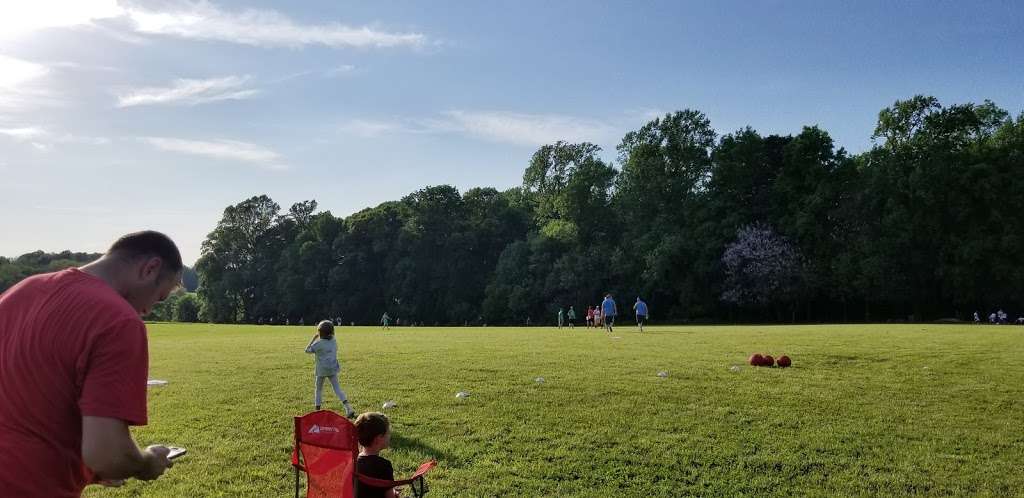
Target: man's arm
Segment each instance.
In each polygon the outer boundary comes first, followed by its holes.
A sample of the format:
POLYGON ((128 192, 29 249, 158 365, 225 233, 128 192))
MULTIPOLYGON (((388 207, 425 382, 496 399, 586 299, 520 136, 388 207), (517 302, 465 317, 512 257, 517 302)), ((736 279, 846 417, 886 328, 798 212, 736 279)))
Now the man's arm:
POLYGON ((141 452, 132 439, 127 423, 119 419, 104 417, 82 416, 82 456, 84 464, 96 474, 97 480, 113 480, 133 477, 143 480, 154 480, 173 464, 167 457, 169 450, 163 446, 150 446, 141 452))

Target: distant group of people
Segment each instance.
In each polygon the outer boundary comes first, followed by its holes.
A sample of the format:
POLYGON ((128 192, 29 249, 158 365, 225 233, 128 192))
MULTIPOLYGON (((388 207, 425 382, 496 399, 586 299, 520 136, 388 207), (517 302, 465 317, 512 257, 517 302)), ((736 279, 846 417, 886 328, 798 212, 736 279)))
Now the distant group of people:
MULTIPOLYGON (((273 317, 265 320, 261 317, 257 319, 257 325, 273 325, 277 324, 286 325, 292 325, 293 321, 287 317, 281 318, 276 321, 273 317)), ((392 323, 392 319, 386 311, 379 320, 382 329, 389 330, 392 323)), ((343 326, 341 315, 332 319, 325 320, 338 327, 343 326)), ((304 318, 300 318, 293 323, 300 325, 305 325, 304 318)), ((401 326, 401 321, 400 318, 394 320, 395 326, 401 326)), ((356 322, 351 322, 350 325, 354 326, 356 322)))
MULTIPOLYGON (((988 323, 993 324, 1009 324, 1009 316, 1002 308, 989 314, 988 319, 988 323)), ((981 323, 981 317, 976 310, 973 315, 973 321, 977 324, 981 323)), ((1024 325, 1024 315, 1017 318, 1015 323, 1019 325, 1024 325)))
MULTIPOLYGON (((278 317, 275 322, 275 317, 271 317, 265 320, 262 316, 257 319, 257 325, 284 325, 288 326, 292 325, 292 321, 290 317, 278 317)), ((304 318, 301 317, 296 321, 294 323, 300 325, 305 325, 304 318)))
MULTIPOLYGON (((613 332, 614 323, 618 313, 617 305, 612 294, 607 293, 600 305, 587 307, 585 322, 587 328, 603 328, 610 333, 613 332)), ((557 316, 557 326, 560 330, 567 324, 570 329, 575 327, 576 313, 573 306, 569 306, 568 311, 560 306, 557 316)), ((641 332, 648 319, 648 305, 638 296, 633 308, 637 324, 641 332)))

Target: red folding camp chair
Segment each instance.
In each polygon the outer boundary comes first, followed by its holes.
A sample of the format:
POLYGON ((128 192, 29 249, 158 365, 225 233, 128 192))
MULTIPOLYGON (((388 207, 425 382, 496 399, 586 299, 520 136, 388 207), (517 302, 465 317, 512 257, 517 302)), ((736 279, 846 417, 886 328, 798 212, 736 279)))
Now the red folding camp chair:
POLYGON ((356 429, 351 421, 332 411, 322 410, 294 418, 294 446, 291 463, 295 469, 295 497, 299 498, 300 486, 300 471, 307 473, 307 498, 356 498, 356 479, 369 486, 389 488, 408 484, 416 498, 423 496, 428 490, 424 475, 436 465, 435 460, 422 463, 413 476, 407 479, 392 481, 365 476, 356 472, 356 463, 359 451, 356 429))

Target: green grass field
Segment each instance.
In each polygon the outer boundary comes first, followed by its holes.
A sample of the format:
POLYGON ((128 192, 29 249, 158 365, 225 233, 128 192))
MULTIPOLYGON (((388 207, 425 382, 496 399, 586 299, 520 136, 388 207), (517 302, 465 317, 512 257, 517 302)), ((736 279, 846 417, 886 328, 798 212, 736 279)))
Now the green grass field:
MULTIPOLYGON (((383 401, 396 400, 398 407, 387 410, 393 425, 392 449, 385 452, 400 476, 411 472, 419 462, 432 456, 440 462, 429 478, 432 498, 459 496, 636 496, 949 495, 1020 496, 1024 491, 1024 327, 939 325, 845 325, 841 326, 651 327, 641 336, 633 327, 619 327, 613 336, 597 330, 541 328, 339 328, 341 383, 358 411, 380 410, 383 401), (790 355, 795 365, 788 369, 751 368, 744 361, 753 352, 790 355), (472 393, 468 400, 454 397, 460 389, 472 393)), ((314 327, 276 327, 150 324, 151 378, 169 380, 168 386, 149 388, 150 425, 133 431, 140 444, 166 443, 188 447, 190 453, 157 482, 131 482, 119 490, 90 487, 85 497, 292 496, 294 479, 290 463, 292 417, 312 410, 312 359, 302 351, 314 327)), ((325 407, 341 410, 333 393, 326 388, 325 407)))

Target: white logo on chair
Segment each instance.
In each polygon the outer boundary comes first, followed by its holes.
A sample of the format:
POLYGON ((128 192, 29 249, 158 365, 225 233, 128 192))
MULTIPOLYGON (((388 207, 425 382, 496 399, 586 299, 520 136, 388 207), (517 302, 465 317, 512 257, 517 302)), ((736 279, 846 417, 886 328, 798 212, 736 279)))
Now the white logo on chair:
POLYGON ((321 426, 314 424, 308 431, 308 433, 313 434, 318 434, 322 432, 332 432, 337 433, 341 431, 338 428, 334 427, 321 426))

